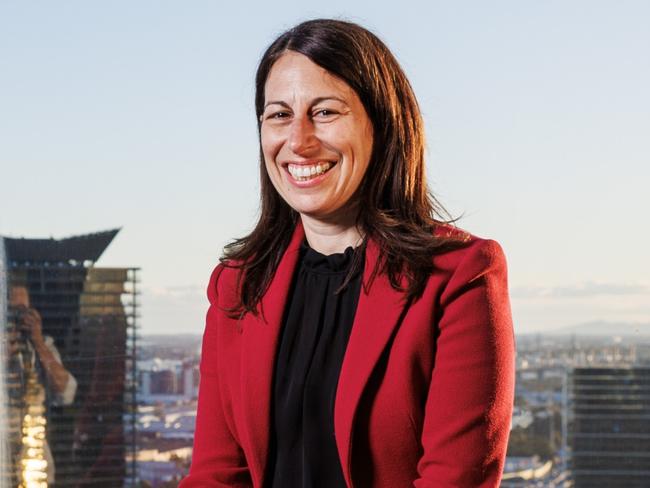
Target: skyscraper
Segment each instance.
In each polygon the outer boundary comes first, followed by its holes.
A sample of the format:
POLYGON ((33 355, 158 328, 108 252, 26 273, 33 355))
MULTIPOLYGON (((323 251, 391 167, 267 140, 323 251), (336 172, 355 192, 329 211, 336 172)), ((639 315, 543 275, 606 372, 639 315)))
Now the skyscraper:
POLYGON ((15 346, 5 361, 6 390, 14 421, 13 432, 8 433, 9 441, 11 481, 14 485, 31 465, 47 473, 48 486, 61 487, 75 486, 112 487, 128 485, 136 479, 134 456, 135 449, 136 365, 138 268, 101 268, 94 265, 119 230, 112 230, 62 239, 4 239, 6 273, 4 282, 10 306, 13 300, 25 310, 34 310, 41 317, 43 341, 52 355, 35 346, 21 323, 20 308, 13 304, 3 327, 5 335, 13 334, 15 346), (41 383, 45 393, 44 462, 25 463, 25 458, 31 451, 25 449, 25 436, 29 407, 39 395, 27 395, 27 373, 33 365, 33 384, 41 383), (57 367, 51 369, 53 358, 58 356, 57 367))
POLYGON ((574 368, 569 377, 569 394, 571 417, 569 432, 571 451, 571 467, 576 488, 591 487, 624 488, 650 487, 650 367, 591 367, 586 368, 574 368))
MULTIPOLYGON (((0 419, 8 419, 9 415, 8 410, 8 403, 6 381, 6 349, 4 346, 5 340, 5 324, 7 324, 7 305, 6 301, 7 297, 7 282, 6 261, 4 239, 0 236, 0 419)), ((0 486, 5 486, 8 484, 4 474, 8 471, 10 462, 8 422, 5 420, 0 422, 0 486)))

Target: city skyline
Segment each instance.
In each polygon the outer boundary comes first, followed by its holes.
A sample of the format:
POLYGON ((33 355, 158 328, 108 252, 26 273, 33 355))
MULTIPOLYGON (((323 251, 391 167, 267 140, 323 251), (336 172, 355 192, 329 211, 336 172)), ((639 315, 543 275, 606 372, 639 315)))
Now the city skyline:
POLYGON ((457 225, 475 234, 498 240, 506 251, 516 332, 544 331, 597 320, 650 324, 650 230, 641 224, 642 210, 650 207, 647 129, 650 125, 650 62, 643 46, 650 45, 650 34, 645 25, 650 9, 646 2, 514 2, 452 4, 404 2, 399 11, 387 5, 334 1, 323 7, 283 1, 252 8, 245 4, 223 7, 213 2, 171 3, 119 1, 106 4, 73 1, 48 5, 8 4, 0 5, 0 53, 7 70, 1 79, 0 164, 5 184, 0 199, 0 234, 8 237, 59 238, 122 227, 97 266, 142 267, 143 333, 202 332, 207 304, 204 287, 225 243, 252 228, 257 208, 258 147, 253 107, 254 68, 265 47, 278 33, 301 20, 316 17, 340 17, 361 23, 379 35, 397 56, 412 84, 422 109, 428 138, 427 167, 430 187, 454 216, 464 215, 457 225))

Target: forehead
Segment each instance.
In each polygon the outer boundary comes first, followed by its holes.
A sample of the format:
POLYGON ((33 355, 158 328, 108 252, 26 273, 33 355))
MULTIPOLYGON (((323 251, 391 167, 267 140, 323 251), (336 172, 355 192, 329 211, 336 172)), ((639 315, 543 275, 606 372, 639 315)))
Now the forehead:
POLYGON ((265 97, 267 101, 277 98, 291 98, 305 96, 317 97, 331 95, 336 95, 342 98, 347 99, 357 96, 347 83, 315 63, 305 55, 291 51, 287 51, 273 64, 265 84, 265 97))

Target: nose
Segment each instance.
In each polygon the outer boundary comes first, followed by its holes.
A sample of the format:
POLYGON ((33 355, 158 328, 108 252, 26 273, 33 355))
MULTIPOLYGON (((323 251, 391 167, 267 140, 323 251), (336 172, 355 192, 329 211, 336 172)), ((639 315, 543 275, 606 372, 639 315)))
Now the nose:
POLYGON ((289 148, 296 154, 301 154, 309 151, 317 146, 318 141, 316 137, 312 121, 307 117, 295 117, 291 124, 288 139, 289 148))

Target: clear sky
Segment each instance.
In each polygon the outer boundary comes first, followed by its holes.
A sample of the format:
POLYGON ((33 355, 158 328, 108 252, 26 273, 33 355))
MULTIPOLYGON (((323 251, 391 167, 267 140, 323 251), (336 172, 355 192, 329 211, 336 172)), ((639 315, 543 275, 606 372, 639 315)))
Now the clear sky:
POLYGON ((264 48, 283 30, 308 17, 337 17, 359 22, 379 35, 395 53, 415 88, 425 119, 428 141, 428 176, 432 189, 454 215, 464 214, 458 225, 480 236, 499 240, 507 253, 516 331, 521 332, 549 329, 594 320, 650 323, 650 228, 647 215, 650 208, 650 1, 527 0, 442 2, 299 1, 245 2, 139 0, 28 2, 3 0, 0 9, 0 235, 30 237, 58 237, 123 227, 97 265, 142 267, 143 333, 202 332, 206 302, 203 289, 225 243, 251 229, 257 210, 258 149, 253 102, 253 75, 264 48))

